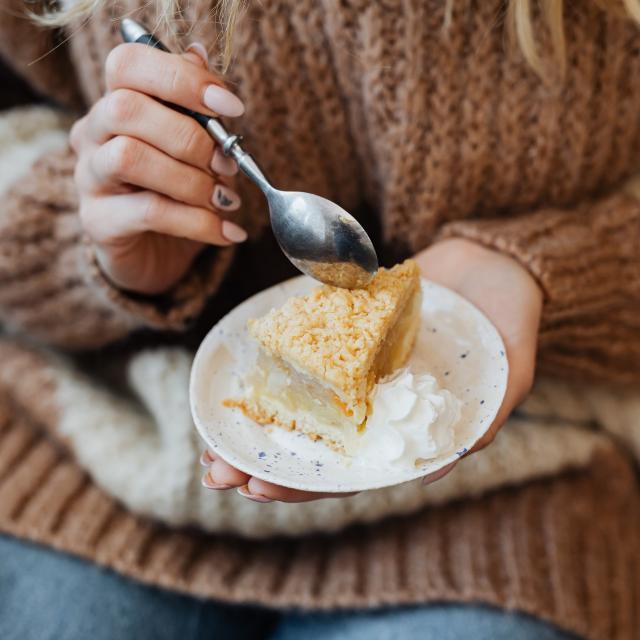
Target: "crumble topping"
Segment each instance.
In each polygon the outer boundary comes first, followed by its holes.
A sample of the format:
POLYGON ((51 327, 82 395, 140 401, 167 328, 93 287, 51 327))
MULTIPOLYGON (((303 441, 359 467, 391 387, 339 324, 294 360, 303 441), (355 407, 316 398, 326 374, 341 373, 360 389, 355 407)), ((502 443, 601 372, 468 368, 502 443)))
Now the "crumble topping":
POLYGON ((419 290, 419 271, 416 263, 411 259, 390 269, 380 269, 366 288, 350 290, 324 285, 317 288, 307 295, 289 299, 280 309, 273 309, 261 319, 248 321, 249 332, 269 355, 280 357, 297 369, 332 387, 351 402, 362 399, 367 392, 368 374, 388 331, 413 295, 419 290))

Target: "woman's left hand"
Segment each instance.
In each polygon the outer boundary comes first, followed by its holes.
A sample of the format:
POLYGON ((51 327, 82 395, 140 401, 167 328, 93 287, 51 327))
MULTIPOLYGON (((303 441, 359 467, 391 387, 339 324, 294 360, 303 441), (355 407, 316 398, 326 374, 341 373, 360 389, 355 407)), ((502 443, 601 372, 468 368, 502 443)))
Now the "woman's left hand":
MULTIPOLYGON (((482 311, 493 323, 499 331, 505 344, 509 363, 509 375, 506 393, 500 409, 491 427, 469 453, 473 453, 489 445, 514 408, 524 400, 533 383, 537 345, 537 339, 543 299, 542 291, 530 273, 513 258, 463 239, 449 239, 436 243, 415 257, 425 277, 458 292, 482 311)), ((239 492, 246 497, 259 502, 281 501, 288 502, 301 502, 329 497, 342 497, 354 494, 329 494, 300 491, 279 486, 248 475, 237 470, 209 451, 205 451, 201 461, 208 469, 203 478, 203 486, 213 489, 227 489, 239 487, 239 492)), ((423 478, 425 483, 436 481, 452 469, 457 462, 423 478)))
POLYGON ((470 453, 476 452, 491 443, 513 409, 523 401, 530 391, 534 378, 539 326, 542 311, 543 295, 542 290, 533 277, 519 262, 509 256, 464 239, 447 239, 433 245, 419 254, 415 258, 425 278, 448 287, 463 296, 483 312, 498 330, 505 344, 509 367, 508 383, 502 405, 493 423, 483 438, 477 442, 470 453))

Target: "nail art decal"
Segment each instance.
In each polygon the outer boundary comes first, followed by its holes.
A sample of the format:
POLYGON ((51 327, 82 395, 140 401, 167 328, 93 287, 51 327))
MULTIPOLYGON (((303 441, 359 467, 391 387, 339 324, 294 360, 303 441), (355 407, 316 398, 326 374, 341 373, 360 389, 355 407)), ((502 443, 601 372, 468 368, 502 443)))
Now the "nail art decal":
POLYGON ((233 158, 224 155, 218 147, 215 151, 210 165, 213 172, 223 176, 230 176, 235 175, 238 171, 238 166, 236 162, 233 158))
POLYGON ((231 189, 223 185, 217 184, 214 190, 212 201, 215 206, 223 210, 232 211, 238 209, 240 205, 240 197, 231 189))
POLYGON ((226 208, 232 205, 233 204, 233 200, 227 197, 224 192, 220 189, 218 189, 217 192, 217 199, 218 203, 221 207, 226 208))

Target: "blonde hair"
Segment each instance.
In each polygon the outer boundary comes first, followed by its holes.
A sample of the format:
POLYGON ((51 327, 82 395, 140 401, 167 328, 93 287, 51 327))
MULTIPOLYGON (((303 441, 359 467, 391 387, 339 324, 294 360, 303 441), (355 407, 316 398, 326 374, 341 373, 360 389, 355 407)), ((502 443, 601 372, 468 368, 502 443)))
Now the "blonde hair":
MULTIPOLYGON (((46 10, 38 14, 30 13, 31 17, 41 24, 50 27, 60 27, 87 18, 104 2, 109 0, 70 0, 64 7, 58 6, 52 10, 46 10)), ((247 0, 217 0, 213 16, 218 21, 222 38, 221 56, 223 69, 227 69, 231 61, 232 55, 232 36, 235 30, 239 18, 243 11, 247 0)), ((158 5, 158 15, 161 23, 171 31, 173 18, 179 14, 179 0, 150 0, 158 5)))
MULTIPOLYGON (((534 27, 534 13, 540 12, 544 28, 547 30, 554 75, 559 78, 564 78, 566 66, 566 44, 564 26, 564 0, 505 0, 507 6, 506 13, 506 27, 509 40, 516 44, 530 67, 542 78, 547 78, 553 71, 543 60, 540 47, 540 38, 534 27)), ((219 23, 222 36, 222 66, 226 70, 232 58, 232 37, 247 0, 217 0, 214 14, 219 23)), ((52 11, 48 11, 35 17, 40 23, 50 26, 61 26, 90 15, 104 0, 72 0, 66 7, 52 11)), ((640 25, 640 0, 593 0, 600 8, 628 17, 640 25)), ((171 29, 172 18, 178 13, 179 0, 151 0, 157 3, 162 21, 171 29)), ((455 0, 445 0, 444 27, 445 31, 451 22, 455 0)))

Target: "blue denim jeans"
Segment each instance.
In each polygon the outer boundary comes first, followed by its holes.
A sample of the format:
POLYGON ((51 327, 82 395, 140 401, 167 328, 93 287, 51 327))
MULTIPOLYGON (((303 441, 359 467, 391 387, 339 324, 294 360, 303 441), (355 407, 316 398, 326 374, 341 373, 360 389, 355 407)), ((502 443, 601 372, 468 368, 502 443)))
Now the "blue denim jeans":
POLYGON ((5 640, 200 640, 228 639, 237 640, 455 640, 470 638, 478 640, 566 640, 573 637, 536 618, 477 605, 435 605, 327 613, 283 612, 254 607, 233 606, 211 601, 205 601, 141 585, 81 560, 0 535, 0 639, 5 640))

